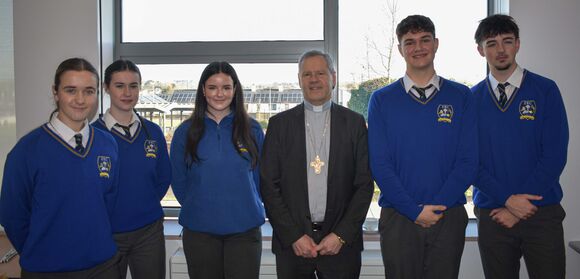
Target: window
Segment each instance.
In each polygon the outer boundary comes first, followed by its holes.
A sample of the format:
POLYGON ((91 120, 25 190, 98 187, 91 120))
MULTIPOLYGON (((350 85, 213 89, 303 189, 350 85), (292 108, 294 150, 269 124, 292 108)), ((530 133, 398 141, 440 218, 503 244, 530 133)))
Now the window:
MULTIPOLYGON (((450 0, 445 2, 421 0, 369 0, 363 5, 355 1, 339 0, 339 73, 340 87, 351 95, 347 106, 366 116, 369 97, 373 91, 405 75, 405 63, 397 48, 396 25, 407 16, 413 14, 422 14, 428 16, 434 23, 439 43, 439 48, 436 55, 435 66, 438 75, 472 86, 481 80, 486 72, 486 62, 477 52, 473 37, 479 21, 487 15, 487 1, 472 1, 450 0), (463 11, 449 16, 450 9, 463 11)), ((368 217, 380 217, 380 209, 377 203, 379 193, 377 188, 368 217)), ((471 188, 466 192, 468 199, 467 210, 470 218, 475 218, 473 211, 471 188)))
MULTIPOLYGON (((191 115, 199 76, 206 65, 213 61, 225 60, 233 64, 243 85, 248 112, 265 127, 270 116, 283 110, 292 108, 303 100, 297 81, 297 58, 304 52, 311 49, 326 49, 336 57, 337 5, 331 0, 268 1, 264 0, 240 1, 223 1, 218 3, 178 0, 149 0, 145 2, 133 0, 116 0, 116 27, 115 57, 132 60, 139 65, 143 76, 143 89, 137 109, 143 116, 156 122, 162 127, 169 144, 174 129, 185 119, 191 115)), ((163 201, 164 206, 179 206, 170 191, 163 201)))
POLYGON ((166 42, 209 41, 258 41, 323 40, 323 1, 299 0, 289 1, 273 0, 247 0, 243 1, 229 0, 224 1, 154 0, 123 0, 121 8, 123 21, 122 36, 122 42, 166 42))
MULTIPOLYGON (((425 14, 435 22, 440 45, 435 63, 439 75, 471 85, 480 80, 485 73, 485 60, 476 53, 473 35, 478 21, 487 15, 487 0, 469 1, 451 0, 444 3, 424 0, 369 0, 363 4, 348 0, 314 0, 286 1, 276 0, 228 1, 217 4, 206 1, 166 0, 116 0, 116 30, 115 57, 131 60, 139 64, 143 75, 143 93, 137 109, 145 116, 159 123, 170 142, 173 129, 191 114, 199 75, 207 63, 218 60, 224 60, 234 64, 244 88, 247 111, 265 127, 269 117, 281 111, 290 109, 303 100, 297 81, 297 59, 303 52, 313 49, 325 50, 337 60, 338 87, 335 93, 335 101, 365 115, 370 91, 361 89, 376 88, 404 75, 404 62, 398 52, 394 28, 400 20, 410 14, 425 14), (460 14, 448 15, 452 11, 461 10, 460 14)), ((368 217, 379 217, 376 198, 368 217)), ((165 206, 177 206, 169 194, 164 201, 165 206)))
MULTIPOLYGON (((182 121, 190 117, 193 111, 199 78, 206 64, 181 64, 177 65, 159 64, 154 65, 148 64, 139 64, 143 82, 139 100, 136 109, 142 116, 158 124, 165 133, 169 146, 174 132, 182 121)), ((269 117, 281 111, 282 106, 286 109, 294 107, 302 102, 302 93, 295 81, 297 77, 297 64, 293 63, 249 64, 232 64, 242 82, 246 107, 249 114, 261 124, 265 130, 269 117), (244 80, 249 82, 244 84, 244 80)), ((163 206, 174 207, 179 206, 171 190, 162 201, 163 206)))

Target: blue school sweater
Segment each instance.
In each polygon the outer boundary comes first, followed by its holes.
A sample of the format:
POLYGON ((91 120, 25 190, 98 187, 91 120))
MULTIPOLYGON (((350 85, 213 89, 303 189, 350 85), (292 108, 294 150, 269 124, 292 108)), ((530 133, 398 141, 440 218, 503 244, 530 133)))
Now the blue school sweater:
POLYGON ((159 126, 150 121, 143 119, 136 132, 132 138, 127 138, 121 133, 114 129, 109 132, 103 120, 99 119, 93 125, 98 128, 108 132, 113 135, 118 145, 120 162, 119 188, 117 202, 112 217, 112 227, 114 233, 133 231, 150 224, 162 217, 163 213, 160 201, 165 195, 171 181, 171 170, 166 141, 159 126), (142 128, 146 124, 146 130, 142 128))
POLYGON ((21 138, 7 156, 0 199, 0 222, 4 227, 9 239, 20 255, 20 264, 23 269, 30 272, 68 272, 91 268, 104 262, 114 256, 117 250, 112 234, 109 218, 115 203, 118 181, 118 167, 117 144, 109 134, 90 126, 90 137, 84 153, 79 154, 45 124, 21 138))
MULTIPOLYGON (((197 152, 199 160, 188 167, 186 163, 185 145, 188 130, 191 125, 191 120, 187 120, 176 129, 171 144, 171 159, 173 172, 172 189, 177 199, 182 206, 179 218, 179 223, 190 230, 218 235, 223 235, 243 232, 261 225, 265 222, 265 215, 259 189, 259 167, 251 168, 251 160, 249 154, 242 148, 242 157, 237 151, 231 140, 233 127, 233 112, 217 123, 213 120, 206 117, 204 134, 198 145, 197 152)), ((264 137, 262 129, 256 121, 252 119, 251 126, 251 133, 257 143, 258 150, 261 150, 264 137)))
POLYGON ((440 91, 435 92, 424 102, 419 101, 414 95, 405 91, 402 79, 374 92, 369 102, 368 116, 370 165, 373 177, 381 190, 379 201, 381 207, 393 208, 411 220, 415 221, 422 209, 422 205, 443 205, 450 208, 464 204, 466 200, 464 194, 475 178, 478 159, 476 117, 472 94, 466 86, 441 78, 440 91))
POLYGON ((505 108, 501 110, 487 78, 473 87, 478 112, 479 132, 480 164, 478 177, 475 183, 474 198, 475 205, 482 208, 494 208, 503 207, 507 199, 513 194, 531 194, 543 196, 543 200, 531 202, 538 206, 557 204, 561 201, 563 194, 559 179, 566 162, 569 133, 566 113, 560 92, 554 81, 525 70, 521 85, 512 95, 505 108))

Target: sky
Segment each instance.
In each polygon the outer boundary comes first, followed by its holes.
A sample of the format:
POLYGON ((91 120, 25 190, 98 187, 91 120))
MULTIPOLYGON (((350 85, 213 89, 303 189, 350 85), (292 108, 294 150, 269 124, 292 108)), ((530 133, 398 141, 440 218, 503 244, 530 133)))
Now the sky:
MULTIPOLYGON (((357 83, 370 78, 378 77, 384 73, 378 53, 386 53, 388 32, 391 28, 386 3, 397 3, 396 23, 411 14, 422 14, 431 18, 436 26, 436 35, 439 39, 439 49, 436 56, 435 69, 440 76, 474 84, 485 76, 485 60, 477 52, 473 36, 479 20, 484 18, 487 11, 487 0, 444 0, 440 1, 418 0, 366 0, 362 1, 339 0, 339 83, 357 83), (378 71, 368 70, 367 64, 378 71)), ((321 39, 323 35, 322 18, 322 0, 247 0, 241 1, 135 0, 124 0, 125 9, 124 40, 139 41, 146 37, 166 40, 170 37, 186 41, 191 34, 201 40, 297 39, 321 39), (181 28, 165 26, 164 23, 172 23, 181 28), (172 7, 173 3, 183 5, 177 9, 172 7), (280 24, 264 24, 264 22, 275 22, 280 24)), ((297 83, 297 64, 234 64, 242 83, 246 87, 256 84, 280 82, 297 83)), ((205 65, 140 65, 144 80, 153 79, 162 81, 183 80, 192 80, 196 83, 205 65)), ((404 62, 395 45, 393 56, 391 77, 404 76, 404 62)))
MULTIPOLYGON (((367 47, 367 38, 377 44, 379 50, 386 54, 387 48, 387 38, 391 27, 387 3, 397 3, 397 9, 395 16, 396 24, 409 15, 420 14, 427 16, 435 23, 436 35, 439 39, 439 47, 435 60, 435 68, 438 74, 447 78, 474 83, 484 78, 485 72, 485 59, 478 54, 473 37, 479 20, 483 19, 487 12, 487 0, 444 0, 440 1, 418 0, 393 1, 379 0, 365 0, 362 6, 360 1, 340 0, 339 5, 339 56, 342 81, 359 82, 361 74, 366 77, 367 73, 362 66, 370 60, 379 68, 380 59, 374 47, 367 47)), ((405 67, 404 61, 395 45, 391 76, 398 77, 404 75, 405 67)))

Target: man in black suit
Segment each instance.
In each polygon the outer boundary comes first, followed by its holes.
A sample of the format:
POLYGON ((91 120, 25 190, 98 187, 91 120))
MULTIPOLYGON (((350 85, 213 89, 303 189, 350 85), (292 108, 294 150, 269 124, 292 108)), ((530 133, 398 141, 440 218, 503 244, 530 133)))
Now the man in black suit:
POLYGON ((331 57, 327 54, 319 51, 310 51, 303 54, 299 61, 299 80, 305 101, 299 106, 276 115, 270 119, 262 153, 261 168, 261 191, 267 214, 273 229, 272 247, 276 260, 278 278, 296 279, 301 278, 313 278, 314 274, 321 278, 359 278, 361 263, 361 252, 363 248, 362 228, 373 192, 373 185, 368 164, 368 152, 366 123, 362 116, 331 101, 332 91, 336 84, 336 74, 331 57))

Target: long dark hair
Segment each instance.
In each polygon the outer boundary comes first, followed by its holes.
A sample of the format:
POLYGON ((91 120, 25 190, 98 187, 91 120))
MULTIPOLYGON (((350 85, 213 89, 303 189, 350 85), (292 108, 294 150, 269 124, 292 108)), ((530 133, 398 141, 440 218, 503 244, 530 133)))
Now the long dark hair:
POLYGON ((233 131, 231 140, 237 152, 242 156, 242 147, 247 150, 251 158, 251 165, 253 169, 257 165, 258 155, 258 150, 256 142, 251 132, 251 126, 250 119, 245 109, 244 105, 243 88, 233 67, 227 62, 211 62, 204 70, 200 78, 196 95, 195 106, 194 112, 188 121, 192 122, 187 134, 187 138, 185 150, 186 156, 186 163, 190 166, 192 162, 198 162, 199 158, 197 155, 197 148, 204 133, 205 128, 204 119, 206 115, 208 105, 204 94, 204 86, 207 80, 215 74, 222 73, 230 76, 233 81, 234 89, 234 96, 230 105, 230 110, 234 112, 233 127, 233 131))
MULTIPOLYGON (((68 71, 87 71, 93 74, 96 80, 99 81, 99 76, 97 71, 93 65, 85 59, 81 58, 69 58, 60 63, 56 70, 54 77, 53 87, 53 91, 56 93, 57 92, 61 82, 61 78, 64 73, 68 71)), ((53 118, 51 117, 59 110, 58 101, 55 105, 56 107, 51 114, 49 120, 53 118)), ((97 88, 99 85, 97 82, 97 88)))

